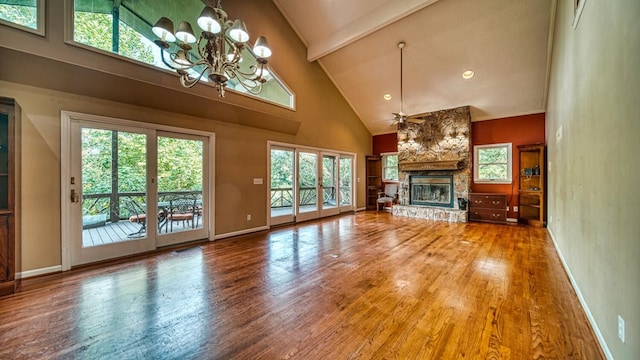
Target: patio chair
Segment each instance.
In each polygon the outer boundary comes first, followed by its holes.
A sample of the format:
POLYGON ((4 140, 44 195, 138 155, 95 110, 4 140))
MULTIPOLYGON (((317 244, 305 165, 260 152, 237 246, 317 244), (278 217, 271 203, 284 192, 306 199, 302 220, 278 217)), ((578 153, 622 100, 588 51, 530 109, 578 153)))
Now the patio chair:
POLYGON ((140 229, 136 232, 128 234, 128 238, 142 237, 146 230, 146 214, 143 208, 138 202, 131 198, 123 198, 122 200, 130 215, 129 220, 130 222, 140 224, 140 229))
POLYGON ((197 219, 198 215, 197 197, 192 195, 180 195, 174 197, 169 200, 168 214, 167 215, 168 226, 166 225, 166 232, 173 232, 173 224, 176 222, 182 222, 182 229, 190 225, 192 229, 195 228, 195 219, 197 219))

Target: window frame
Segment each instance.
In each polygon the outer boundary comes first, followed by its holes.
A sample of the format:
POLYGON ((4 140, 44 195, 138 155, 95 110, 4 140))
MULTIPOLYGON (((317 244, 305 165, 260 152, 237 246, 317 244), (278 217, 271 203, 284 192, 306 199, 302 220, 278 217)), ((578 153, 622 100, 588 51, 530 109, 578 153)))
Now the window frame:
POLYGON ((380 154, 381 158, 382 174, 382 181, 389 182, 398 182, 399 180, 399 172, 398 165, 394 166, 386 166, 386 161, 387 157, 391 156, 395 156, 397 158, 399 153, 397 152, 385 152, 387 153, 382 153, 380 154), (389 168, 396 168, 396 173, 398 173, 398 178, 394 179, 388 178, 386 176, 386 169, 389 168))
POLYGON ((29 32, 43 37, 46 35, 45 30, 45 12, 46 0, 36 0, 36 27, 35 29, 19 24, 4 19, 0 19, 0 24, 17 29, 23 31, 29 32))
MULTIPOLYGON (((474 183, 491 184, 512 184, 513 180, 513 150, 512 143, 497 143, 495 144, 475 145, 474 148, 473 165, 474 171, 474 183), (481 150, 488 149, 493 149, 496 148, 506 148, 507 152, 507 161, 505 165, 507 166, 507 179, 488 179, 480 178, 479 170, 480 166, 486 164, 480 164, 479 161, 480 156, 479 155, 481 150)), ((502 163, 491 163, 494 164, 504 164, 502 163)))

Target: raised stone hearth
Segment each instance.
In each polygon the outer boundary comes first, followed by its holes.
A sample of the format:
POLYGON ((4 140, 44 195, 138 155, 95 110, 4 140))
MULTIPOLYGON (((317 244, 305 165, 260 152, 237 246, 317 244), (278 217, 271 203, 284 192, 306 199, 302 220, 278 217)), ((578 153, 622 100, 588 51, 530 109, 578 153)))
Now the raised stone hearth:
POLYGON ((420 124, 413 122, 398 123, 398 155, 400 190, 399 194, 400 205, 394 206, 393 211, 394 215, 454 222, 467 222, 467 210, 459 209, 458 198, 468 199, 468 194, 470 190, 471 170, 471 127, 470 110, 468 106, 434 112, 420 117, 424 122, 420 124), (453 177, 453 207, 412 204, 410 180, 412 176, 435 176, 449 175, 453 177))
POLYGON ((448 209, 440 207, 422 206, 415 206, 397 205, 393 206, 392 213, 393 215, 433 220, 445 221, 457 223, 463 223, 467 222, 467 210, 452 209, 448 209))

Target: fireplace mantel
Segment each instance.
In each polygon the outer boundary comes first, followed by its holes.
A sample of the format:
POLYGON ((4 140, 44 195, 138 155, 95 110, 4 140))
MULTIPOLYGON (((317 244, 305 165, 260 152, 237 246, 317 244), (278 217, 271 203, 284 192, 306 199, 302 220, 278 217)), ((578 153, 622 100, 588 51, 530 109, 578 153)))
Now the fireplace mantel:
POLYGON ((459 170, 459 166, 462 160, 433 160, 435 161, 417 162, 403 162, 399 163, 399 170, 404 172, 415 171, 447 170, 459 170))

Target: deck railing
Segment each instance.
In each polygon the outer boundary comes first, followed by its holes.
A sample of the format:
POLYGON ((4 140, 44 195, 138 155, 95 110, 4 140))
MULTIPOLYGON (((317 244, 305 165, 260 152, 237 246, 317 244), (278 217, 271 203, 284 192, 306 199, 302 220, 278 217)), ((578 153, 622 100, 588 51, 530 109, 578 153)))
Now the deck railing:
MULTIPOLYGON (((82 196, 83 201, 82 205, 83 209, 83 215, 107 215, 107 221, 116 222, 120 220, 127 219, 132 215, 124 206, 121 206, 121 199, 126 198, 131 198, 141 204, 146 202, 146 193, 142 192, 123 192, 114 194, 110 193, 88 194, 82 196)), ((202 191, 168 191, 158 193, 158 198, 161 199, 164 197, 178 195, 194 195, 200 197, 202 196, 202 191)))
MULTIPOLYGON (((271 195, 270 200, 271 208, 278 208, 293 207, 293 189, 289 187, 290 188, 275 188, 271 189, 271 195)), ((302 187, 300 190, 300 206, 311 205, 316 205, 317 196, 316 187, 302 187)), ((336 199, 336 187, 323 187, 323 204, 335 203, 336 199)), ((351 204, 351 188, 346 188, 342 187, 340 190, 342 204, 351 204)))

